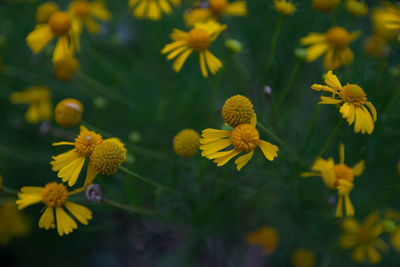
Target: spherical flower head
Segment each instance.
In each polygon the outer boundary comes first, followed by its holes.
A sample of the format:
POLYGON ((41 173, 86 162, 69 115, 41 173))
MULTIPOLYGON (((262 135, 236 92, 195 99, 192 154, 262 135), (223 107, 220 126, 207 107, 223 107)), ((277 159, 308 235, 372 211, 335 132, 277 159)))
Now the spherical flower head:
POLYGON ((333 27, 327 31, 327 39, 334 47, 339 48, 343 48, 348 46, 351 40, 351 38, 349 32, 345 29, 341 27, 333 27))
POLYGON ((103 141, 102 137, 101 135, 94 132, 95 131, 90 131, 85 128, 81 127, 81 131, 77 138, 75 140, 75 147, 79 154, 83 156, 84 157, 90 157, 92 153, 98 145, 102 143, 103 141))
POLYGON ((220 14, 225 10, 228 5, 228 0, 209 0, 209 8, 216 14, 220 14))
POLYGON ((176 153, 180 156, 186 158, 188 158, 194 156, 197 152, 199 148, 200 144, 199 139, 200 141, 200 136, 195 130, 191 129, 185 129, 181 131, 174 137, 173 142, 173 148, 176 153))
POLYGON ((346 8, 352 15, 357 16, 363 16, 367 15, 368 11, 368 7, 364 1, 362 0, 347 0, 346 3, 346 8))
POLYGON ((54 73, 58 80, 65 81, 72 79, 74 76, 76 71, 79 66, 79 63, 77 59, 73 56, 66 56, 61 59, 54 62, 53 67, 54 73))
POLYGON ((277 232, 274 228, 266 226, 248 234, 246 238, 247 243, 251 245, 259 245, 264 249, 264 253, 268 255, 270 255, 274 253, 278 245, 279 241, 279 236, 277 232))
POLYGON ((39 24, 43 24, 47 23, 52 14, 59 11, 59 7, 55 3, 51 2, 48 2, 41 4, 36 11, 36 19, 39 24))
POLYGON ((52 32, 57 35, 61 36, 67 34, 71 26, 71 21, 67 13, 63 12, 54 12, 49 19, 48 23, 52 32))
POLYGON ((332 12, 337 6, 340 2, 340 0, 313 0, 312 5, 313 3, 313 8, 319 11, 324 12, 332 12))
POLYGON ((97 146, 96 147, 90 157, 90 160, 97 172, 108 176, 116 173, 120 167, 122 163, 126 161, 126 155, 127 151, 124 146, 119 140, 112 139, 110 140, 106 140, 97 146))
POLYGON ((54 182, 50 183, 48 183, 43 189, 41 194, 42 200, 47 206, 54 207, 60 207, 67 201, 68 197, 68 191, 66 187, 62 184, 54 182))
POLYGON ((291 15, 295 13, 296 9, 296 8, 292 1, 290 0, 274 0, 275 9, 280 13, 284 15, 291 15))
POLYGON ((351 104, 358 105, 363 105, 366 101, 367 100, 366 95, 363 89, 357 85, 355 84, 349 84, 345 86, 344 86, 342 91, 340 93, 340 97, 346 102, 353 103, 351 104))
POLYGON ((311 267, 315 266, 316 258, 315 260, 315 255, 311 250, 303 248, 299 248, 295 250, 292 255, 292 262, 294 267, 311 267))
POLYGON ((225 122, 230 126, 235 127, 241 124, 245 124, 250 122, 255 113, 254 112, 253 105, 248 98, 241 95, 236 95, 227 99, 222 109, 222 116, 225 122))
POLYGON ((209 32, 202 28, 193 28, 188 34, 188 42, 191 47, 195 50, 198 51, 202 51, 206 50, 209 46, 211 42, 211 40, 209 32))
POLYGON ((231 138, 233 146, 242 152, 247 152, 251 151, 258 146, 260 140, 258 131, 257 130, 253 125, 249 124, 240 124, 233 129, 231 138))
POLYGON ((58 103, 55 109, 55 119, 58 124, 63 127, 66 128, 70 127, 80 122, 82 117, 83 109, 81 102, 75 99, 69 98, 63 100, 58 103))
POLYGON ((74 1, 72 4, 72 9, 75 15, 79 17, 83 17, 87 15, 89 13, 90 9, 89 5, 87 1, 74 1))

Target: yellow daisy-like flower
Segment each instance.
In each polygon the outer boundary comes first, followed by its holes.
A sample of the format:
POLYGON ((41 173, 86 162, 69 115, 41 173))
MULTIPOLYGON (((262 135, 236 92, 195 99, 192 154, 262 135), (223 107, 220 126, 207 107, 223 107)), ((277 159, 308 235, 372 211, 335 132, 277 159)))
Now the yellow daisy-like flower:
POLYGON ((340 2, 340 0, 312 0, 312 7, 318 11, 325 12, 331 12, 336 9, 336 8, 340 2))
POLYGON ((377 119, 377 113, 375 108, 372 103, 368 101, 365 93, 362 88, 355 84, 349 84, 342 86, 336 75, 335 76, 330 70, 325 76, 325 81, 326 85, 313 84, 310 88, 317 91, 324 91, 332 94, 332 97, 321 96, 319 104, 334 104, 340 106, 339 112, 341 113, 343 118, 345 118, 350 126, 354 123, 354 129, 355 133, 361 132, 362 134, 366 133, 371 134, 374 129, 374 123, 377 119), (369 112, 366 107, 366 105, 369 109, 369 112))
POLYGON ((383 226, 377 214, 371 214, 365 220, 364 224, 360 225, 355 219, 349 218, 344 220, 342 224, 342 228, 345 232, 340 236, 340 240, 339 244, 342 249, 352 249, 352 258, 355 262, 360 263, 367 261, 371 264, 375 264, 381 261, 381 256, 378 250, 387 251, 389 246, 379 238, 383 231, 383 226))
POLYGON ((249 233, 246 237, 246 242, 250 245, 258 245, 262 247, 266 255, 270 255, 274 253, 279 243, 279 235, 277 231, 273 228, 268 226, 265 226, 253 232, 249 233))
POLYGON ((77 124, 81 121, 83 110, 83 106, 81 102, 75 99, 69 98, 63 100, 58 103, 55 109, 55 119, 57 123, 61 126, 65 128, 71 127, 76 124, 77 124))
POLYGON ((58 5, 52 2, 47 2, 42 4, 37 8, 36 13, 36 19, 39 24, 42 24, 47 23, 52 14, 59 11, 59 9, 58 5))
POLYGON ((69 234, 75 229, 77 229, 77 224, 73 217, 75 217, 81 224, 88 225, 88 220, 92 219, 92 212, 84 206, 67 201, 70 194, 63 184, 53 182, 48 184, 44 187, 40 187, 30 186, 22 187, 18 196, 19 199, 16 202, 19 210, 23 209, 28 206, 41 202, 45 203, 46 207, 39 221, 39 228, 43 228, 47 230, 51 228, 53 229, 57 227, 58 234, 61 236, 69 234), (71 214, 69 215, 66 211, 67 211, 71 214))
POLYGON ((214 21, 208 21, 210 22, 196 24, 194 28, 190 32, 186 32, 176 29, 175 29, 171 35, 171 39, 175 41, 167 45, 161 50, 162 54, 168 54, 166 59, 171 60, 177 57, 173 65, 174 72, 179 72, 187 59, 192 52, 195 51, 199 53, 199 57, 201 70, 203 76, 208 78, 208 73, 207 68, 214 75, 222 66, 221 61, 212 54, 208 49, 210 45, 219 35, 222 31, 226 29, 226 25, 222 25, 214 21))
POLYGON ((129 0, 129 7, 133 8, 133 14, 136 18, 141 19, 146 18, 152 20, 160 20, 162 13, 168 14, 172 14, 172 6, 179 6, 181 2, 180 0, 129 0))
POLYGON ((348 11, 349 12, 355 16, 363 16, 367 15, 368 11, 368 7, 364 0, 347 0, 346 3, 346 8, 348 11))
POLYGON ((57 61, 72 53, 73 47, 71 44, 73 34, 71 34, 71 20, 67 13, 58 11, 53 13, 45 24, 38 24, 35 28, 26 38, 27 43, 30 48, 34 53, 38 53, 51 41, 56 37, 59 37, 53 54, 53 62, 57 61))
POLYGON ((27 219, 22 212, 18 210, 14 202, 6 202, 0 206, 0 245, 4 245, 10 242, 13 237, 19 237, 23 236, 27 234, 30 228, 30 226, 27 219))
POLYGON ((181 131, 174 137, 173 142, 173 148, 176 153, 180 156, 184 158, 188 158, 194 156, 198 151, 200 144, 199 142, 200 136, 195 130, 191 129, 185 129, 181 131))
POLYGON ((349 44, 353 41, 358 38, 360 32, 358 31, 350 33, 345 29, 341 27, 332 27, 325 33, 310 33, 305 37, 300 40, 300 44, 304 46, 308 46, 307 50, 307 54, 306 61, 311 62, 317 60, 321 55, 325 53, 324 62, 324 67, 327 69, 335 69, 341 66, 349 64, 353 62, 354 58, 354 54, 350 48, 349 49, 349 44))
POLYGON ((275 9, 280 13, 284 15, 291 15, 295 13, 296 12, 296 8, 292 1, 293 0, 274 0, 275 9))
POLYGON ((330 158, 327 160, 319 158, 315 161, 311 168, 313 172, 306 172, 301 174, 302 177, 321 176, 326 186, 330 188, 338 191, 339 198, 338 200, 336 212, 336 217, 343 217, 343 201, 346 209, 346 216, 353 216, 355 212, 349 196, 350 193, 353 188, 354 177, 361 175, 365 167, 364 160, 359 161, 356 165, 351 168, 347 166, 344 162, 345 158, 344 146, 342 143, 339 150, 340 160, 339 164, 335 164, 333 158, 330 158))
POLYGON ((308 249, 304 248, 297 248, 292 254, 292 262, 294 267, 314 267, 316 262, 316 258, 314 252, 308 249))
POLYGON ((19 104, 23 103, 25 104, 29 104, 29 107, 25 115, 25 118, 27 122, 36 124, 42 121, 49 121, 52 117, 52 113, 51 92, 49 88, 42 86, 36 86, 34 87, 30 87, 23 92, 15 92, 11 94, 10 99, 13 104, 19 104))

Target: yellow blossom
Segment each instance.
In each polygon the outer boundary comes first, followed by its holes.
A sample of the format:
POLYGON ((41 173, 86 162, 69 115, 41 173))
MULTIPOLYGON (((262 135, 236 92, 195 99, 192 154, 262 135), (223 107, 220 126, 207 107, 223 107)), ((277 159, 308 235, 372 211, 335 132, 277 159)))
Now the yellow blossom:
POLYGON ((173 142, 173 148, 176 153, 180 156, 186 158, 188 158, 194 156, 197 152, 199 148, 200 143, 199 142, 200 136, 195 130, 191 129, 185 129, 181 131, 174 137, 173 142))
POLYGON ((341 108, 338 110, 347 121, 350 126, 354 123, 354 129, 355 133, 361 132, 362 134, 366 133, 371 134, 374 129, 374 123, 377 119, 377 113, 375 108, 372 103, 368 101, 365 93, 362 88, 355 84, 349 84, 342 86, 336 75, 334 75, 330 70, 325 76, 325 81, 326 85, 313 84, 310 88, 317 91, 324 91, 332 94, 332 97, 322 96, 321 95, 319 104, 334 104, 341 108), (369 111, 365 108, 368 107, 369 111))
POLYGON ((63 100, 58 103, 55 109, 55 119, 58 124, 63 127, 66 128, 70 127, 80 122, 82 117, 83 110, 83 106, 81 102, 75 99, 69 98, 63 100))
POLYGON ((129 7, 133 8, 133 14, 136 18, 141 19, 146 18, 152 20, 160 20, 162 13, 171 14, 172 10, 172 6, 179 6, 181 2, 180 0, 129 0, 129 7))
POLYGON ((372 20, 374 34, 378 35, 385 39, 386 41, 390 41, 396 38, 397 35, 400 31, 396 27, 392 27, 388 25, 388 22, 395 21, 395 17, 396 19, 398 15, 397 9, 395 6, 389 5, 387 2, 384 7, 374 8, 372 12, 371 13, 371 22, 372 20))
POLYGON ((39 24, 42 24, 47 23, 52 14, 59 11, 59 9, 58 5, 52 2, 47 2, 42 4, 37 8, 36 13, 36 19, 39 24))
POLYGON ((295 13, 296 12, 296 8, 292 1, 293 0, 274 0, 275 9, 280 13, 284 15, 291 15, 295 13))
POLYGON ((365 168, 364 164, 364 160, 359 162, 351 168, 347 166, 344 162, 345 158, 344 153, 344 146, 342 143, 339 150, 340 160, 339 164, 335 164, 333 158, 330 158, 327 160, 321 158, 317 158, 311 168, 313 172, 306 172, 301 174, 302 177, 321 176, 326 186, 330 188, 338 191, 338 195, 339 197, 337 205, 336 213, 336 217, 343 217, 343 203, 346 209, 346 216, 353 216, 355 212, 349 196, 350 193, 353 188, 354 184, 354 176, 360 176, 365 168))
POLYGON ((78 61, 74 56, 73 54, 69 54, 60 59, 56 60, 58 61, 53 62, 53 70, 56 77, 58 79, 62 81, 66 81, 72 79, 74 76, 76 71, 79 66, 79 62, 78 61))
POLYGON ((270 255, 274 253, 279 243, 279 236, 277 231, 273 228, 268 226, 264 226, 257 230, 248 234, 246 237, 246 242, 250 245, 258 245, 262 247, 264 251, 265 254, 270 255))
POLYGON ((340 2, 340 0, 312 0, 312 4, 313 8, 319 11, 324 12, 331 12, 336 9, 336 8, 340 2))
POLYGON ((294 267, 314 267, 316 261, 314 252, 308 249, 304 248, 297 248, 292 254, 292 262, 294 267))
POLYGON ((347 0, 346 3, 346 8, 348 11, 349 12, 355 16, 363 16, 367 15, 368 11, 368 7, 364 0, 347 0))
POLYGON ((20 237, 25 235, 29 232, 30 226, 28 220, 20 210, 19 212, 14 202, 6 202, 0 206, 0 245, 4 245, 10 242, 13 237, 20 237))

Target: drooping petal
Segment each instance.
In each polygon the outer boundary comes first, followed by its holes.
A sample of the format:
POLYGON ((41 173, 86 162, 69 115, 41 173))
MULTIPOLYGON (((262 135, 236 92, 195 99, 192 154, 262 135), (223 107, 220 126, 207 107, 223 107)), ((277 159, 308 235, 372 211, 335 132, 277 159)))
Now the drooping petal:
POLYGON ((19 210, 23 209, 28 206, 35 204, 42 201, 41 190, 40 192, 24 193, 18 193, 18 195, 17 195, 19 199, 16 201, 17 207, 19 210))
POLYGON ((55 210, 56 216, 57 230, 59 235, 62 236, 65 234, 67 234, 66 235, 70 233, 75 229, 77 228, 77 225, 75 221, 64 211, 62 207, 56 207, 56 212, 55 210))
POLYGON ((232 143, 230 139, 220 139, 220 140, 210 143, 202 145, 199 148, 204 151, 202 151, 201 155, 205 157, 209 156, 217 152, 226 148, 231 145, 232 145, 232 143))
POLYGON ((260 140, 258 145, 262 151, 264 155, 268 160, 273 161, 276 156, 277 158, 277 152, 279 149, 277 146, 265 141, 261 140, 260 140))
POLYGON ((375 108, 372 104, 371 102, 367 101, 365 103, 368 107, 372 114, 373 120, 376 121, 377 119, 377 113, 375 108))
POLYGON ((87 173, 84 185, 85 187, 93 183, 94 180, 98 173, 91 161, 89 160, 88 168, 87 169, 87 173))
POLYGON ((53 59, 52 57, 53 62, 56 62, 63 59, 64 58, 69 55, 71 50, 69 45, 67 36, 65 35, 66 36, 61 36, 59 37, 53 54, 53 59))
POLYGON ((232 152, 227 155, 219 158, 214 159, 214 162, 217 163, 217 166, 221 166, 225 165, 228 161, 240 153, 240 151, 234 149, 234 150, 230 151, 232 152))
POLYGON ((314 61, 319 58, 322 54, 326 52, 329 47, 329 44, 327 43, 321 43, 310 46, 306 50, 307 54, 306 61, 310 62, 314 61))
POLYGON ((206 78, 208 77, 208 72, 206 66, 205 60, 205 56, 204 52, 200 52, 199 55, 199 59, 201 70, 202 76, 206 78))
POLYGON ((43 213, 40 219, 38 224, 39 228, 43 228, 47 230, 51 228, 54 229, 55 227, 54 208, 52 207, 47 207, 43 213))
POLYGON ((237 165, 237 170, 240 171, 251 159, 254 153, 254 150, 251 150, 250 152, 246 154, 241 156, 235 160, 235 164, 237 165))
POLYGON ((338 197, 338 201, 336 209, 336 213, 335 217, 338 218, 344 217, 343 216, 343 196, 339 195, 338 197))
POLYGON ((50 163, 52 166, 52 170, 54 171, 58 171, 67 165, 71 162, 80 157, 82 157, 81 156, 78 151, 77 152, 75 148, 59 155, 51 157, 54 159, 50 163))
POLYGON ((27 43, 31 50, 35 53, 39 53, 54 37, 54 35, 48 25, 44 25, 46 26, 38 27, 28 35, 26 39, 27 43))
POLYGON ((205 53, 205 57, 208 68, 213 75, 222 67, 222 65, 221 61, 210 52, 207 50, 203 53, 205 53))
POLYGON ((60 179, 61 178, 63 182, 68 182, 68 186, 73 186, 76 182, 78 178, 85 161, 85 157, 79 157, 60 169, 60 170, 57 175, 60 179))
POLYGON ((74 217, 80 222, 85 225, 89 224, 87 223, 89 222, 87 221, 92 219, 92 212, 87 208, 81 205, 76 204, 71 202, 66 202, 64 206, 65 206, 74 217))
POLYGON ((345 195, 344 197, 345 203, 346 212, 346 216, 354 216, 355 212, 354 208, 351 202, 349 195, 345 195))
POLYGON ((179 56, 175 61, 173 65, 173 68, 175 72, 179 72, 181 69, 186 60, 192 52, 193 51, 192 49, 188 49, 179 56))

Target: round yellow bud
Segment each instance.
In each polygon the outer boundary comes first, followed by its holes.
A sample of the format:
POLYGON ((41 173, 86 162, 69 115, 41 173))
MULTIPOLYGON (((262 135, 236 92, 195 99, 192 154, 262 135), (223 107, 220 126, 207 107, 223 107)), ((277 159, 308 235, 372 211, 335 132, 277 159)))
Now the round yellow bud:
POLYGON ((185 129, 181 131, 174 137, 173 142, 173 146, 174 150, 178 155, 182 157, 187 158, 194 156, 197 152, 200 145, 199 140, 200 140, 200 136, 195 130, 191 129, 185 129))
POLYGON ((122 143, 118 139, 114 138, 109 140, 106 140, 97 146, 90 157, 90 160, 97 172, 104 175, 111 175, 116 173, 120 167, 123 162, 125 162, 126 158, 127 151, 122 143))
POLYGON ((80 122, 82 117, 83 109, 83 107, 80 101, 70 98, 68 98, 63 100, 58 103, 55 109, 55 119, 58 124, 62 127, 67 128, 72 126, 80 122))
POLYGON ((78 61, 75 57, 71 56, 67 56, 63 58, 55 62, 54 61, 53 67, 54 73, 58 80, 65 81, 72 79, 79 65, 78 61))
POLYGON ((251 119, 254 114, 253 105, 248 98, 241 95, 236 95, 227 99, 222 109, 222 116, 225 122, 226 123, 231 126, 234 127, 241 124, 250 123, 251 119))
POLYGON ((43 24, 47 23, 52 14, 59 11, 59 7, 55 3, 51 2, 48 2, 41 4, 36 11, 36 19, 39 24, 43 24))
POLYGON ((63 12, 54 12, 50 17, 48 23, 52 32, 57 35, 62 36, 60 35, 64 35, 67 33, 71 26, 71 21, 67 13, 63 12))

